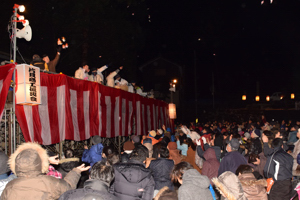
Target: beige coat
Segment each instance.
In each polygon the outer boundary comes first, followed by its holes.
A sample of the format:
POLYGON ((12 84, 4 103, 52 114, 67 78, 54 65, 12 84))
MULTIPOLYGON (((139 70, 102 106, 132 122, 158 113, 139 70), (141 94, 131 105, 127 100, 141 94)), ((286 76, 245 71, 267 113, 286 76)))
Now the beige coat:
POLYGON ((64 179, 57 179, 53 177, 45 175, 48 169, 49 164, 48 161, 48 156, 46 150, 39 145, 35 143, 25 143, 18 147, 15 153, 10 156, 9 163, 12 172, 19 177, 9 182, 3 192, 1 198, 3 200, 23 200, 27 199, 34 200, 51 200, 58 199, 62 194, 68 190, 75 189, 78 181, 80 177, 80 170, 76 169, 71 170, 64 179))

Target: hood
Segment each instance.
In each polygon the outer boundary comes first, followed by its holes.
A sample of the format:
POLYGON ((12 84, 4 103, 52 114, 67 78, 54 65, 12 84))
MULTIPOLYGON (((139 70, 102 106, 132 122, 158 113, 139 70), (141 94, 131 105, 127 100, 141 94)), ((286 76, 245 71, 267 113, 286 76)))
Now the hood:
POLYGON ((151 176, 152 176, 151 170, 149 169, 144 167, 144 164, 138 163, 133 163, 132 160, 129 160, 128 163, 124 163, 116 166, 116 168, 115 168, 128 182, 133 183, 138 183, 142 181, 142 180, 151 176))
POLYGON ((46 173, 48 171, 49 163, 48 158, 47 151, 44 149, 38 144, 29 142, 30 143, 24 143, 17 148, 15 152, 11 155, 8 162, 10 167, 11 171, 18 176, 23 176, 27 177, 37 175, 42 173, 46 173))
POLYGON ((95 149, 94 149, 96 153, 96 154, 101 155, 102 155, 103 147, 104 146, 100 143, 97 144, 93 146, 95 146, 95 149))
POLYGON ((213 148, 208 148, 204 153, 203 155, 206 161, 207 160, 212 159, 216 160, 216 156, 215 151, 213 148))
POLYGON ((223 173, 217 178, 213 178, 212 181, 214 183, 218 190, 222 192, 226 199, 231 200, 247 200, 247 199, 244 194, 244 192, 242 188, 242 186, 237 176, 233 173, 229 171, 227 171, 223 173))
POLYGON ((207 176, 203 176, 195 169, 188 169, 190 170, 185 171, 182 178, 182 183, 186 185, 190 184, 195 185, 198 187, 203 188, 208 188, 210 184, 210 182, 207 176))
POLYGON ((66 159, 62 159, 59 161, 60 167, 61 169, 67 172, 71 171, 74 168, 78 166, 79 166, 79 158, 64 158, 66 159))
POLYGON ((257 186, 267 187, 267 181, 264 179, 257 180, 254 175, 253 173, 247 173, 243 174, 240 174, 238 177, 243 187, 244 186, 248 186, 259 185, 257 186))

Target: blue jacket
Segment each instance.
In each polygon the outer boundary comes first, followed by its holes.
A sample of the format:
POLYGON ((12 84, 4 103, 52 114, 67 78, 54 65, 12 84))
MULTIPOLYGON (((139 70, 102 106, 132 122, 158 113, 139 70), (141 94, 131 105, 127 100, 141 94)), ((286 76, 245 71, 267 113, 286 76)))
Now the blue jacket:
POLYGON ((177 149, 180 150, 182 155, 187 156, 188 145, 186 144, 184 144, 180 145, 180 141, 178 139, 177 142, 177 149))
POLYGON ((90 150, 87 150, 89 149, 84 150, 82 157, 82 161, 88 163, 90 163, 91 168, 96 162, 103 160, 102 159, 102 157, 103 145, 100 143, 97 144, 92 146, 90 150))

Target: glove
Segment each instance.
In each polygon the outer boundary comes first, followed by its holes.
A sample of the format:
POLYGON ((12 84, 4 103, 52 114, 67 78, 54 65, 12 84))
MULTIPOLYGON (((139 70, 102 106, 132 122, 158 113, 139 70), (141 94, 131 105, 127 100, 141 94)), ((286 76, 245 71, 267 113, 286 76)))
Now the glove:
POLYGON ((203 144, 206 144, 207 142, 205 137, 202 137, 203 144))
POLYGON ((201 141, 199 140, 201 139, 197 140, 196 141, 197 146, 201 146, 201 141))
POLYGON ((60 53, 62 49, 62 47, 60 46, 57 47, 57 52, 59 52, 60 53))

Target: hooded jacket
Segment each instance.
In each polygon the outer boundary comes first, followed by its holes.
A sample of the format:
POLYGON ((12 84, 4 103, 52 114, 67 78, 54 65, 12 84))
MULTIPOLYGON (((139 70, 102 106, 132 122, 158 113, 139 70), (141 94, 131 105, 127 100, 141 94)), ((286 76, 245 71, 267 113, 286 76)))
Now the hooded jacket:
POLYGON ((59 199, 60 200, 80 200, 85 199, 104 200, 115 200, 119 199, 117 198, 108 192, 108 188, 109 184, 104 182, 100 180, 92 179, 88 179, 84 184, 84 188, 82 188, 74 190, 70 190, 64 193, 59 199))
POLYGON ((61 194, 68 190, 77 188, 75 187, 80 177, 80 169, 74 169, 63 179, 57 179, 51 176, 44 175, 48 169, 49 164, 48 160, 48 156, 46 150, 42 148, 39 144, 33 143, 24 143, 19 146, 15 152, 10 156, 9 163, 11 170, 18 178, 15 179, 9 182, 3 192, 1 198, 3 200, 9 199, 14 200, 25 200, 23 199, 40 200, 40 199, 47 200, 58 199, 61 194))
POLYGON ((229 171, 227 171, 223 173, 217 178, 213 178, 212 180, 215 185, 220 192, 222 192, 222 194, 225 198, 225 200, 247 200, 247 198, 244 193, 242 186, 237 176, 233 173, 229 171))
POLYGON ((268 197, 266 191, 267 183, 265 179, 256 180, 256 179, 253 174, 254 173, 247 173, 243 174, 240 174, 238 177, 240 181, 246 197, 249 199, 247 200, 268 200, 268 197))
POLYGON ((129 160, 129 163, 119 163, 114 165, 115 178, 114 182, 112 186, 112 191, 115 196, 123 200, 135 200, 139 199, 144 200, 151 200, 153 197, 155 183, 150 169, 145 168, 144 164, 134 160, 129 160))
POLYGON ((281 147, 276 147, 278 148, 274 148, 274 153, 268 156, 266 164, 264 168, 264 173, 266 178, 273 178, 274 181, 282 181, 288 179, 292 180, 291 179, 293 175, 292 176, 293 161, 293 157, 284 151, 281 147))
POLYGON ((207 176, 203 176, 195 169, 190 169, 185 171, 182 177, 182 184, 179 188, 178 193, 178 199, 181 200, 198 200, 200 196, 202 200, 213 200, 212 194, 211 193, 209 189, 210 182, 207 176))
POLYGON ((91 167, 97 162, 102 160, 102 157, 103 145, 100 143, 93 145, 89 150, 87 149, 84 150, 82 157, 82 161, 90 164, 91 167))
MULTIPOLYGON (((203 155, 205 159, 205 161, 204 161, 201 174, 207 176, 209 179, 210 181, 213 177, 217 177, 218 175, 218 171, 220 164, 216 157, 215 150, 211 148, 208 148, 204 153, 203 155)), ((213 182, 211 181, 210 182, 213 186, 213 182)))

